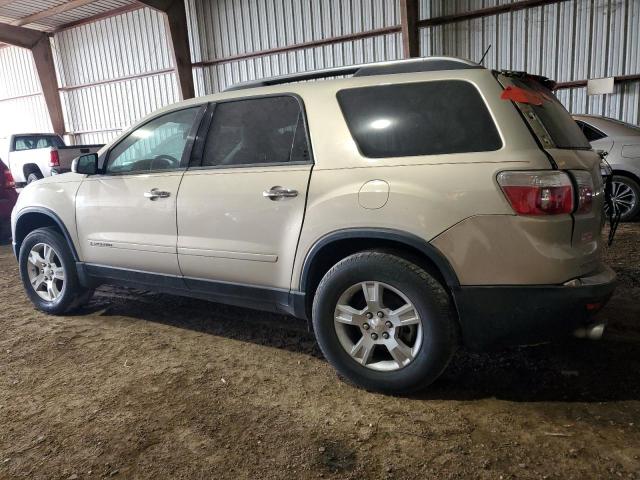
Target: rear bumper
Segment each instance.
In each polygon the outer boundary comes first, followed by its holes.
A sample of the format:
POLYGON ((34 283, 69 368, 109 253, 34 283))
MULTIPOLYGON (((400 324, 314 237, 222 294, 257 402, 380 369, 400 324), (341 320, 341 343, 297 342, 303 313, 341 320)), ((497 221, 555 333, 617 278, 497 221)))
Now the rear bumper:
POLYGON ((567 335, 591 323, 591 317, 608 301, 616 286, 616 273, 604 264, 598 273, 583 277, 563 285, 475 286, 462 286, 454 291, 455 301, 458 311, 464 344, 473 349, 483 349, 500 346, 533 344, 548 341, 567 335))

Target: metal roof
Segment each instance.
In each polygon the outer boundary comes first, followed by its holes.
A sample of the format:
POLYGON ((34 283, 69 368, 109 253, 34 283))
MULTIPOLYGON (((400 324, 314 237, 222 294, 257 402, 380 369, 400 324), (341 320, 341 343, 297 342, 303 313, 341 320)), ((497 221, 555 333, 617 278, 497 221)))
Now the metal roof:
POLYGON ((134 0, 0 0, 0 23, 12 24, 43 31, 54 31, 71 24, 76 24, 85 20, 108 14, 113 11, 119 11, 128 7, 136 8, 142 5, 134 0))

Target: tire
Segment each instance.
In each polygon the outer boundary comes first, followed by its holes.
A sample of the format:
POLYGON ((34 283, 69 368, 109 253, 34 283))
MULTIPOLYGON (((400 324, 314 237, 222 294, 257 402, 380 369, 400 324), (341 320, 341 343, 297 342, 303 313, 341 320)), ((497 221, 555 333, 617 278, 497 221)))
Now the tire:
POLYGON ((369 390, 387 393, 405 394, 425 388, 438 378, 445 369, 457 347, 457 324, 446 289, 422 268, 396 255, 380 252, 369 251, 352 255, 337 263, 322 279, 314 297, 312 319, 316 338, 325 357, 340 374, 354 384, 369 390), (368 349, 361 345, 355 359, 347 350, 353 345, 352 351, 376 334, 374 352, 368 355, 368 349), (375 304, 373 291, 382 291, 382 301, 375 304), (413 325, 399 326, 399 318, 413 325), (403 349, 398 348, 398 337, 402 337, 403 349), (379 319, 384 319, 388 326, 381 326, 379 319), (407 310, 403 316, 392 313, 407 310), (348 324, 351 319, 358 325, 348 324), (359 288, 370 293, 358 292, 359 288), (373 314, 372 309, 382 312, 373 314))
POLYGON ((640 185, 633 179, 629 177, 620 175, 613 175, 613 187, 612 198, 614 205, 614 210, 617 214, 618 209, 622 209, 621 221, 629 221, 637 217, 640 212, 640 185))
POLYGON ((28 184, 32 183, 38 180, 43 178, 42 174, 38 171, 33 171, 29 173, 27 177, 26 182, 28 184))
POLYGON ((21 277, 27 295, 37 309, 52 315, 61 315, 76 309, 89 300, 93 292, 80 286, 74 259, 66 240, 53 228, 40 228, 29 233, 22 243, 19 254, 19 265, 21 277))

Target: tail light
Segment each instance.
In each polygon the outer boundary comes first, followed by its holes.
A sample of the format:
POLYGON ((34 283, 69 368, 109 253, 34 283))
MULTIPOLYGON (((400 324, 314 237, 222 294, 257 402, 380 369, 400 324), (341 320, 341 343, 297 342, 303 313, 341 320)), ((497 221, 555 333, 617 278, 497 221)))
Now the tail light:
POLYGON ((1 168, 3 169, 3 180, 5 189, 14 189, 15 187, 15 182, 13 177, 9 169, 5 168, 1 168))
POLYGON ((564 214, 571 213, 574 208, 574 198, 573 185, 570 178, 564 171, 507 171, 499 173, 497 180, 516 214, 534 216, 564 214))
POLYGON ((51 150, 50 153, 50 159, 49 166, 52 167, 59 167, 60 165, 59 154, 57 150, 51 150))
POLYGON ((578 203, 576 213, 578 214, 582 214, 591 212, 593 203, 593 199, 595 191, 593 178, 590 172, 582 170, 572 170, 571 173, 576 181, 577 189, 577 197, 578 203))

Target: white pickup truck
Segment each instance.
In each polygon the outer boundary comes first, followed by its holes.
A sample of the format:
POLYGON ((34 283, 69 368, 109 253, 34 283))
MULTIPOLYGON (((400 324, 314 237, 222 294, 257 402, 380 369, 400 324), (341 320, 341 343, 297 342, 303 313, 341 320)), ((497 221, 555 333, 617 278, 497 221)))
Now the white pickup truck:
POLYGON ((96 152, 103 145, 84 145, 66 146, 64 141, 59 135, 48 133, 31 133, 29 134, 15 134, 10 137, 7 162, 17 186, 23 186, 44 177, 69 171, 73 160, 80 155, 96 152))

